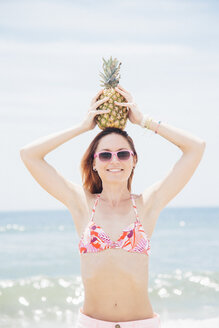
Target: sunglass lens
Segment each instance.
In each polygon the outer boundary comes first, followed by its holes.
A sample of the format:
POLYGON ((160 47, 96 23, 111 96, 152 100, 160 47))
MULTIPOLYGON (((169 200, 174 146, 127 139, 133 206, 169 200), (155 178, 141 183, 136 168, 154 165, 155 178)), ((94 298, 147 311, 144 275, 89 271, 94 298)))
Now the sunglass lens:
POLYGON ((103 152, 99 154, 99 156, 100 160, 105 161, 107 161, 111 159, 111 153, 107 152, 103 152))
POLYGON ((126 160, 129 159, 130 155, 131 154, 127 151, 121 151, 119 152, 118 153, 118 158, 122 160, 126 160))

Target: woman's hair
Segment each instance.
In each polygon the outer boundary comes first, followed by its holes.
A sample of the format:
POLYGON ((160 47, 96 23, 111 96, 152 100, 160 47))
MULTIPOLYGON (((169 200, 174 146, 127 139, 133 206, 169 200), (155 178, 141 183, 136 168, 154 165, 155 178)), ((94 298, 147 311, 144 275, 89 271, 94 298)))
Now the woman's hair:
MULTIPOLYGON (((99 143, 100 139, 109 134, 114 133, 115 133, 122 136, 126 139, 130 146, 136 158, 136 164, 138 160, 138 158, 134 145, 132 138, 129 136, 127 132, 118 128, 111 127, 107 127, 109 128, 106 128, 98 134, 97 135, 90 144, 83 156, 81 161, 80 168, 82 177, 83 187, 87 190, 91 192, 93 194, 102 192, 102 181, 97 172, 93 170, 94 153, 95 153, 99 143)), ((129 192, 131 192, 131 184, 134 172, 134 170, 132 170, 132 172, 129 177, 127 185, 129 192)))

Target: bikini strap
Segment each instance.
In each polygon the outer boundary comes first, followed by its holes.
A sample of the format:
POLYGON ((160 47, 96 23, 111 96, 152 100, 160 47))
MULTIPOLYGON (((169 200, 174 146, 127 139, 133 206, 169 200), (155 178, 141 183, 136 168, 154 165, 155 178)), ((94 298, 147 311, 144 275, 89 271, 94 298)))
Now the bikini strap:
POLYGON ((139 218, 136 205, 134 198, 132 194, 130 194, 132 201, 134 210, 136 214, 136 219, 139 223, 139 218))
POLYGON ((91 221, 93 221, 95 211, 96 207, 97 204, 100 196, 100 194, 97 194, 96 197, 93 207, 92 212, 91 221))
MULTIPOLYGON (((93 221, 94 215, 96 208, 100 195, 101 194, 96 194, 96 198, 93 206, 92 212, 91 221, 93 221)), ((130 194, 131 199, 133 204, 133 207, 136 215, 136 219, 139 223, 139 218, 136 205, 134 198, 132 194, 130 194)))

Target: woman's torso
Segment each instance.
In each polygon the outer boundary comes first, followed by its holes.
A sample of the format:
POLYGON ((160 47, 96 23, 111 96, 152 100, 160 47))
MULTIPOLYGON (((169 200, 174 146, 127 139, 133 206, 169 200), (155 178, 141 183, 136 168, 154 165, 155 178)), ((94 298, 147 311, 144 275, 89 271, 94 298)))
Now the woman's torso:
MULTIPOLYGON (((139 253, 133 253, 117 248, 102 251, 97 253, 86 253, 80 255, 82 280, 84 287, 84 302, 82 310, 85 314, 100 320, 111 321, 123 321, 144 319, 153 317, 153 310, 148 295, 148 272, 149 256, 139 253)), ((100 198, 96 207, 93 220, 98 225, 105 231, 112 241, 117 241, 123 230, 125 228, 136 220, 136 216, 131 199, 124 201, 119 207, 111 208, 100 198)), ((133 195, 136 205, 140 221, 150 240, 154 228, 153 223, 156 219, 151 217, 151 210, 146 210, 142 208, 141 196, 133 195)), ((80 219, 75 220, 76 230, 80 239, 91 219, 93 206, 97 196, 91 194, 87 199, 87 208, 80 219)))

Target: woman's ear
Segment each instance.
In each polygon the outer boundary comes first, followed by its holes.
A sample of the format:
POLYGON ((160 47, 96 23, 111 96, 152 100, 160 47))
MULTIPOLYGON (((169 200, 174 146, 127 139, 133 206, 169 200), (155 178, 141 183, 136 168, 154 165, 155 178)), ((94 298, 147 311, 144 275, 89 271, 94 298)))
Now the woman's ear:
POLYGON ((94 158, 92 165, 94 172, 96 169, 96 162, 94 158))

